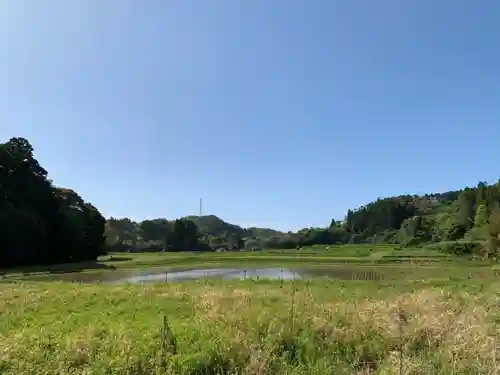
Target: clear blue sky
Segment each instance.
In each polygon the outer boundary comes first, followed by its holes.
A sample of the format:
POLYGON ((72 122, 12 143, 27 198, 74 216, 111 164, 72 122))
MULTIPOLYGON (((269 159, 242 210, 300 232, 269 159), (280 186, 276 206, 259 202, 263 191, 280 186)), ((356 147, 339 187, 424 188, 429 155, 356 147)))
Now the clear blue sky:
POLYGON ((3 0, 0 4, 0 139, 21 136, 30 139, 38 158, 56 184, 71 187, 101 210, 105 216, 144 218, 164 217, 171 218, 197 213, 199 196, 204 198, 204 213, 213 213, 232 223, 288 229, 328 224, 332 217, 342 219, 346 211, 380 197, 397 194, 442 191, 476 184, 479 180, 494 181, 500 176, 500 1, 496 0, 312 0, 84 0, 3 0))

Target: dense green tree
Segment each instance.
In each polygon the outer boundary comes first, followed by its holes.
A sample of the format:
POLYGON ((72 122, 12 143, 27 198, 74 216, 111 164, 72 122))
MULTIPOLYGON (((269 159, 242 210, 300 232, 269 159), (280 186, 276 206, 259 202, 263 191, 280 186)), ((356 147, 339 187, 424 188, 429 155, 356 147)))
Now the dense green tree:
POLYGON ((435 236, 433 242, 442 241, 455 241, 463 238, 466 231, 464 223, 460 219, 458 215, 452 214, 446 214, 438 217, 435 224, 435 236))
MULTIPOLYGON (((348 211, 343 222, 332 219, 326 228, 305 228, 296 232, 290 231, 286 233, 264 228, 245 228, 228 223, 213 215, 203 216, 190 216, 186 218, 194 223, 199 233, 198 240, 191 243, 198 244, 200 249, 240 249, 244 240, 246 249, 257 248, 267 248, 292 249, 302 246, 347 243, 400 243, 404 245, 416 245, 441 241, 456 241, 460 240, 479 241, 486 241, 488 229, 488 213, 499 207, 500 198, 500 184, 488 185, 480 182, 476 187, 447 192, 422 195, 408 195, 379 199, 364 206, 348 211), (476 199, 485 203, 477 205, 476 199)), ((152 244, 158 241, 164 230, 156 224, 162 223, 166 227, 168 223, 172 229, 168 248, 174 251, 176 246, 186 246, 185 241, 178 238, 184 238, 185 229, 177 223, 177 229, 174 228, 176 222, 163 219, 157 219, 138 223, 131 223, 132 228, 137 226, 140 230, 132 229, 128 232, 137 237, 140 249, 153 248, 152 244)), ((477 247, 475 241, 471 246, 460 244, 465 249, 477 247)), ((109 238, 116 238, 111 229, 109 238)))
POLYGON ((333 218, 332 218, 330 223, 329 228, 338 228, 340 226, 340 222, 337 221, 333 218))
POLYGON ((474 204, 475 206, 474 195, 470 189, 466 189, 458 198, 458 215, 457 213, 458 222, 464 229, 464 231, 468 231, 473 226, 474 222, 474 204))
POLYGON ((143 221, 137 224, 141 231, 142 237, 152 241, 165 241, 167 235, 171 229, 172 225, 173 224, 166 219, 162 218, 161 219, 147 220, 143 221))
POLYGON ((104 250, 104 238, 105 220, 96 208, 86 202, 73 191, 54 187, 47 176, 47 172, 34 157, 32 145, 25 138, 12 138, 7 142, 0 145, 0 225, 2 232, 0 238, 0 267, 19 266, 89 260, 95 260, 104 250))
POLYGON ((434 232, 432 224, 428 218, 423 216, 415 216, 405 220, 402 224, 397 236, 400 243, 404 245, 412 245, 430 241, 432 239, 434 232))
POLYGON ((486 205, 482 204, 477 207, 475 218, 474 221, 474 226, 479 228, 485 226, 488 222, 488 209, 486 205))
POLYGON ((106 221, 106 240, 110 250, 115 251, 122 251, 130 249, 135 249, 142 238, 143 234, 140 226, 128 218, 117 219, 112 217, 106 221))
POLYGON ((482 205, 487 205, 486 198, 487 185, 486 183, 481 181, 481 182, 478 183, 476 190, 476 207, 478 207, 482 205))
POLYGON ((413 216, 417 211, 415 204, 415 197, 411 196, 403 196, 392 198, 380 199, 356 210, 349 210, 346 217, 345 224, 345 228, 351 235, 355 235, 361 241, 371 242, 374 235, 389 230, 397 230, 406 219, 413 216))
POLYGON ((166 242, 169 251, 193 251, 206 250, 207 246, 201 239, 202 236, 194 222, 185 218, 174 220, 170 231, 167 233, 166 242))
POLYGON ((491 213, 489 217, 489 226, 488 230, 489 230, 488 242, 487 246, 490 254, 498 260, 500 259, 500 208, 496 207, 491 213))

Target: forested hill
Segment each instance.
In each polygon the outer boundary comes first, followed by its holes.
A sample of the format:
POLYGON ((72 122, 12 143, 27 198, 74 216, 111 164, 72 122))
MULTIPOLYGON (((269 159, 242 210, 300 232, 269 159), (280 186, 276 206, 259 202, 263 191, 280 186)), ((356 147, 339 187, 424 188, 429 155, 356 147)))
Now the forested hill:
POLYGON ((383 242, 398 243, 404 246, 413 245, 424 245, 436 247, 455 252, 479 252, 482 256, 495 255, 499 248, 500 220, 500 182, 489 185, 482 181, 474 187, 469 187, 459 190, 436 194, 428 194, 423 196, 409 195, 380 199, 356 210, 349 210, 343 223, 342 227, 348 235, 349 241, 353 243, 362 242, 383 242))
POLYGON ((286 233, 264 228, 245 228, 228 223, 214 215, 204 216, 190 216, 174 221, 164 219, 148 220, 137 224, 127 219, 108 219, 108 238, 112 245, 122 244, 126 241, 127 245, 149 247, 154 241, 157 249, 165 247, 169 241, 178 249, 188 247, 179 238, 184 237, 183 228, 192 226, 192 233, 198 232, 198 248, 203 249, 232 248, 291 248, 319 244, 368 243, 394 243, 403 246, 418 246, 422 245, 441 247, 447 251, 492 253, 496 251, 500 226, 500 182, 492 185, 481 182, 477 186, 448 192, 422 195, 405 195, 380 199, 359 208, 348 211, 344 219, 340 221, 332 220, 328 226, 321 228, 305 228, 299 231, 286 233), (170 233, 168 242, 165 233, 170 233), (176 231, 175 227, 180 228, 180 232, 176 231))
POLYGON ((201 233, 212 236, 221 236, 226 235, 233 234, 237 235, 241 237, 245 237, 246 233, 245 229, 237 225, 231 224, 225 221, 214 215, 198 216, 193 215, 185 217, 185 219, 193 221, 197 226, 201 233))
POLYGON ((330 224, 322 228, 305 228, 299 231, 286 233, 264 228, 245 228, 228 223, 214 215, 204 216, 191 216, 174 220, 162 218, 135 222, 127 218, 105 220, 98 209, 81 197, 74 190, 54 186, 48 178, 48 172, 35 160, 32 145, 24 138, 13 138, 5 143, 0 143, 0 226, 0 268, 38 264, 95 260, 102 253, 109 250, 134 251, 149 250, 153 251, 206 250, 226 249, 289 248, 319 244, 364 243, 396 243, 402 246, 433 246, 455 252, 477 252, 482 256, 495 256, 500 247, 500 182, 491 185, 481 182, 474 187, 442 193, 421 196, 409 195, 379 199, 357 209, 349 210, 342 221, 331 220, 330 224))
POLYGON ((208 235, 219 236, 226 234, 236 234, 245 237, 249 237, 270 238, 274 236, 279 236, 283 235, 283 232, 267 228, 261 228, 255 227, 243 228, 237 225, 231 224, 214 215, 196 216, 186 216, 185 219, 192 220, 198 227, 201 232, 208 235))
POLYGON ((196 246, 201 249, 238 248, 244 245, 256 247, 266 245, 273 238, 282 239, 285 233, 272 229, 252 227, 246 228, 227 222, 214 215, 206 215, 204 216, 189 216, 175 220, 170 220, 163 218, 135 222, 127 218, 123 219, 111 218, 107 220, 106 231, 109 245, 117 249, 131 247, 155 250, 162 249, 166 246, 174 247, 174 243, 181 248, 188 246, 178 242, 181 238, 186 236, 182 233, 177 233, 176 228, 185 232, 186 227, 191 228, 191 223, 195 226, 199 242, 196 246))
POLYGON ((342 226, 349 235, 351 242, 396 242, 405 245, 462 240, 485 240, 489 238, 489 232, 495 230, 494 226, 499 213, 500 195, 500 183, 489 185, 481 181, 476 187, 436 194, 428 194, 423 196, 409 195, 380 199, 356 210, 349 210, 342 226))

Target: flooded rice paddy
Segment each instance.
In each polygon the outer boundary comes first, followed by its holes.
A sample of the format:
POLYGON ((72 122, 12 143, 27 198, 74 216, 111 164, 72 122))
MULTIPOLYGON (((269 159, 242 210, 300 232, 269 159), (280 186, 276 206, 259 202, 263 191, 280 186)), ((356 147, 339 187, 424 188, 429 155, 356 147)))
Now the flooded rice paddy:
POLYGON ((225 279, 270 279, 285 280, 323 278, 327 278, 343 280, 379 280, 383 277, 373 270, 366 270, 360 267, 352 268, 331 267, 311 268, 298 267, 293 268, 222 267, 216 268, 171 269, 161 268, 105 271, 88 273, 65 273, 30 276, 29 280, 51 281, 66 281, 84 283, 137 283, 182 281, 212 278, 225 279))

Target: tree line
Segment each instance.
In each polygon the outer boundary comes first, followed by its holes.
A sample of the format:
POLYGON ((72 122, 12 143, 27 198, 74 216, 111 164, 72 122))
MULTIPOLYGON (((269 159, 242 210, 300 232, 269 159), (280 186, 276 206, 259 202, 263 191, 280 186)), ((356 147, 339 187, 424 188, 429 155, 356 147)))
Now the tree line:
POLYGON ((25 138, 11 138, 8 142, 0 144, 0 221, 1 234, 0 239, 0 268, 61 263, 66 262, 92 261, 105 251, 105 219, 93 205, 84 201, 74 190, 55 187, 47 176, 47 172, 34 157, 32 145, 25 138))
POLYGON ((228 249, 239 249, 245 247, 243 238, 244 232, 240 227, 227 223, 212 215, 203 217, 187 217, 170 221, 164 218, 135 222, 127 218, 118 219, 113 217, 106 221, 106 230, 107 246, 110 251, 213 251, 223 248, 228 249))
POLYGON ((356 210, 347 212, 344 228, 347 232, 351 242, 382 242, 397 243, 403 246, 418 246, 425 245, 453 252, 478 253, 483 257, 492 256, 498 257, 500 233, 500 182, 489 185, 485 182, 479 182, 477 186, 438 194, 428 194, 423 196, 409 195, 380 199, 356 210))
POLYGON ((73 190, 54 186, 46 171, 35 158, 31 144, 25 138, 11 138, 8 142, 0 144, 0 226, 0 268, 96 260, 98 256, 108 251, 206 251, 271 248, 280 249, 300 248, 304 246, 354 243, 393 243, 402 246, 430 246, 457 253, 477 253, 483 257, 497 256, 500 248, 500 181, 490 185, 482 181, 476 186, 437 194, 405 195, 380 199, 348 212, 343 220, 332 219, 327 226, 320 228, 305 228, 295 232, 282 232, 266 228, 245 228, 228 223, 213 215, 188 217, 172 220, 161 218, 136 222, 128 218, 104 218, 96 207, 85 201, 73 190))
MULTIPOLYGON (((403 246, 433 246, 448 251, 462 253, 480 253, 483 257, 497 254, 500 229, 500 183, 489 185, 481 181, 477 186, 449 192, 423 195, 404 195, 396 197, 382 198, 356 209, 348 211, 344 219, 339 221, 332 219, 328 226, 320 228, 305 228, 295 232, 281 232, 263 228, 243 228, 226 222, 215 216, 190 216, 179 220, 185 223, 193 222, 191 234, 182 234, 193 237, 191 250, 248 249, 273 248, 278 249, 300 248, 304 246, 320 245, 368 243, 391 243, 403 246)), ((176 251, 174 241, 169 238, 177 231, 175 222, 165 219, 147 220, 137 223, 127 219, 112 219, 107 222, 108 233, 113 233, 108 239, 115 248, 119 247, 153 251, 161 249, 176 251)))

